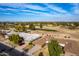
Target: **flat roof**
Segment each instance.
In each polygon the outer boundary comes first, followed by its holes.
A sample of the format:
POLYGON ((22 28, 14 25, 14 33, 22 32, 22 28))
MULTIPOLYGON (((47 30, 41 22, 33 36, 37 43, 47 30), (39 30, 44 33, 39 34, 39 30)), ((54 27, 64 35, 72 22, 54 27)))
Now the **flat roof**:
POLYGON ((23 32, 19 32, 19 36, 24 38, 25 41, 31 41, 41 37, 41 35, 37 34, 31 34, 23 32))

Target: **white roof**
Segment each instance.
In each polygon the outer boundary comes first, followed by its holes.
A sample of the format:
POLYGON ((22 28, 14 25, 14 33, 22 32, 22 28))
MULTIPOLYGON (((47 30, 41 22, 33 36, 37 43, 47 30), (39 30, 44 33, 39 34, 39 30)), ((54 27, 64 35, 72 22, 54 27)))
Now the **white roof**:
POLYGON ((31 41, 36 39, 42 36, 38 34, 31 34, 23 32, 16 32, 12 31, 6 34, 9 35, 9 36, 13 34, 19 34, 19 36, 24 38, 25 41, 31 41))
POLYGON ((1 30, 2 32, 6 32, 7 33, 11 31, 9 30, 1 30))
POLYGON ((66 44, 59 43, 60 46, 64 47, 65 45, 66 44))
POLYGON ((9 32, 8 31, 7 35, 17 34, 19 34, 13 31, 9 32))
POLYGON ((19 36, 24 38, 25 41, 31 41, 36 39, 40 37, 42 37, 38 34, 32 34, 21 32, 19 32, 19 36))

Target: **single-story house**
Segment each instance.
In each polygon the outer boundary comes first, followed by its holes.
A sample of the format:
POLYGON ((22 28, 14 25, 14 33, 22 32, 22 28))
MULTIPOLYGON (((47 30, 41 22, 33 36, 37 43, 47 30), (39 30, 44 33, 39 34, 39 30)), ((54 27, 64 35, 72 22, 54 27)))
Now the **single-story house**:
POLYGON ((41 35, 37 34, 32 34, 21 32, 18 33, 20 37, 21 37, 26 41, 32 41, 37 39, 41 37, 41 35))
POLYGON ((23 38, 25 42, 26 41, 32 41, 41 37, 41 35, 37 34, 33 34, 22 32, 18 32, 10 31, 12 32, 8 32, 7 35, 8 36, 13 35, 11 34, 16 34, 23 38))

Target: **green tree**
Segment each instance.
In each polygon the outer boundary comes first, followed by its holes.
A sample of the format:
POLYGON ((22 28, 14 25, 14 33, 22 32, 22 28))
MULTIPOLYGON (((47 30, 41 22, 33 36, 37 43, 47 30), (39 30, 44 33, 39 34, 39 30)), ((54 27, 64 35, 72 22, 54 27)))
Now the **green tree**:
POLYGON ((34 30, 35 30, 35 28, 34 24, 29 24, 29 29, 34 30))
POLYGON ((24 31, 27 32, 25 25, 20 25, 22 24, 18 25, 15 26, 16 30, 20 31, 24 31))
POLYGON ((52 56, 59 56, 62 52, 62 48, 57 44, 59 43, 55 40, 50 40, 52 41, 48 43, 48 47, 49 55, 52 56))
POLYGON ((40 23, 40 28, 42 29, 43 28, 43 24, 40 23))
POLYGON ((9 36, 9 40, 16 44, 18 44, 18 43, 20 39, 19 35, 12 34, 14 35, 9 36))

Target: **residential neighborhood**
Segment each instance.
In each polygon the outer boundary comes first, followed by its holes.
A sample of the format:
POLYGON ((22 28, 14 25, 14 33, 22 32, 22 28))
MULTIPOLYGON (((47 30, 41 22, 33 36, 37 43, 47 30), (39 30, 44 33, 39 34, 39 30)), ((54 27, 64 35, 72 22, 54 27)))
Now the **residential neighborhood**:
MULTIPOLYGON (((79 36, 78 32, 79 32, 78 28, 79 26, 76 27, 74 23, 70 23, 68 24, 72 24, 75 26, 74 28, 70 29, 68 25, 62 25, 62 23, 58 24, 60 25, 55 25, 59 23, 57 23, 54 25, 53 21, 51 24, 50 22, 46 23, 46 26, 45 23, 42 23, 42 27, 41 29, 40 25, 36 25, 41 23, 39 22, 35 23, 31 22, 33 23, 30 23, 34 25, 31 25, 31 28, 29 23, 28 25, 26 21, 26 23, 22 28, 22 24, 25 24, 23 23, 16 23, 20 25, 16 25, 13 23, 7 23, 6 21, 4 26, 1 26, 5 23, 0 23, 0 55, 13 56, 51 56, 55 55, 60 56, 58 55, 63 56, 75 56, 79 55, 78 50, 79 52, 79 43, 78 45, 79 40, 77 39, 79 39, 78 34, 79 36), (58 49, 57 51, 52 48, 58 49), (17 30, 19 29, 20 27, 20 30, 17 30), (6 28, 3 27, 5 26, 6 28), (10 24, 12 25, 9 25, 10 24), (7 26, 9 27, 6 27, 7 26), (12 27, 13 26, 15 27, 12 27), (66 27, 63 27, 64 26, 66 27), (18 26, 18 29, 17 28, 18 26)), ((67 24, 66 22, 65 24, 67 24)), ((73 27, 72 25, 70 27, 72 26, 73 27)))

